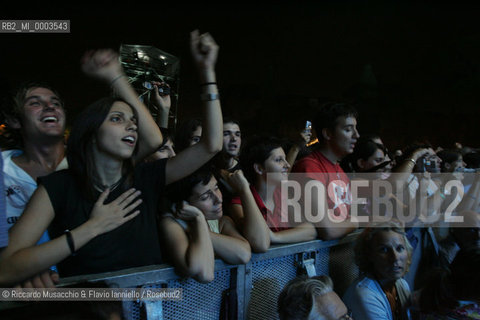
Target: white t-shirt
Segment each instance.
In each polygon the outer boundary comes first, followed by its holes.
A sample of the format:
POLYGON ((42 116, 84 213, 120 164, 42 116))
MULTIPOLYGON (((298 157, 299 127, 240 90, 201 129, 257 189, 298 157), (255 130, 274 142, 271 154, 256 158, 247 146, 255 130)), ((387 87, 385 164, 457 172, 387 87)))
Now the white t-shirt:
MULTIPOLYGON (((3 164, 3 171, 4 187, 6 198, 6 214, 7 230, 14 225, 21 215, 26 205, 37 187, 37 184, 35 180, 21 168, 15 164, 12 158, 17 157, 24 152, 21 150, 8 150, 2 152, 3 164)), ((68 167, 66 158, 64 158, 61 163, 57 166, 56 170, 64 169, 68 167)), ((41 243, 49 240, 47 232, 40 239, 39 243, 41 243)))
MULTIPOLYGON (((0 195, 0 248, 2 248, 8 245, 8 228, 6 222, 6 205, 5 194, 3 191, 0 195)), ((2 169, 0 176, 0 190, 2 191, 4 190, 3 185, 3 158, 0 157, 0 169, 2 169)))

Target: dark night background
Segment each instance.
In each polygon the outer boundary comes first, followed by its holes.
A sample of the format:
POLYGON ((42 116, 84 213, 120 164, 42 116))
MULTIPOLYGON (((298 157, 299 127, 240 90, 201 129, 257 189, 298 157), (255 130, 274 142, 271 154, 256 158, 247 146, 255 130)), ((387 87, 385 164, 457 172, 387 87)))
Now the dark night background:
POLYGON ((240 119, 245 135, 262 130, 289 137, 301 129, 305 121, 312 119, 315 108, 324 101, 337 98, 351 98, 359 103, 359 133, 378 132, 391 150, 414 140, 428 138, 433 145, 448 147, 456 141, 478 148, 477 136, 480 95, 480 6, 449 2, 367 1, 279 2, 268 4, 246 2, 218 5, 154 3, 136 1, 122 6, 120 2, 109 5, 71 5, 67 8, 33 4, 27 5, 20 11, 2 9, 1 19, 71 19, 71 34, 0 34, 0 82, 3 92, 16 86, 21 80, 33 78, 45 79, 57 87, 66 101, 71 121, 79 109, 108 93, 107 87, 84 76, 80 70, 80 58, 87 49, 110 47, 118 50, 120 44, 140 44, 153 46, 181 58, 181 69, 178 108, 178 121, 199 115, 198 86, 188 49, 189 32, 195 28, 210 32, 220 46, 217 77, 222 96, 223 112, 240 119))

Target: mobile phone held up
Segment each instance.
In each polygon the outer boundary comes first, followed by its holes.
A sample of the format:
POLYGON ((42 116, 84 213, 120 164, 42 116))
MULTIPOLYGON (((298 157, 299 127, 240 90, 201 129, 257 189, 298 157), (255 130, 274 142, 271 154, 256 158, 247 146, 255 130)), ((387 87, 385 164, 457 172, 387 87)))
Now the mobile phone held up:
POLYGON ((305 126, 305 132, 309 134, 311 134, 312 124, 311 122, 307 120, 305 126))

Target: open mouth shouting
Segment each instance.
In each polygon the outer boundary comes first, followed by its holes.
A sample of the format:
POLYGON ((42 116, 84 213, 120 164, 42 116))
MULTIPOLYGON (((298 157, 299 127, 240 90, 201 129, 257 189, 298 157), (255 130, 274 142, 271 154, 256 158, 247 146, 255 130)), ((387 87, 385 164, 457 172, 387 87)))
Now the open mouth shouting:
POLYGON ((230 143, 229 145, 228 143, 228 150, 230 151, 234 151, 238 150, 238 145, 234 143, 230 143))
POLYGON ((129 135, 124 137, 123 136, 122 141, 125 142, 128 146, 133 147, 134 147, 136 142, 136 137, 132 135, 129 135))

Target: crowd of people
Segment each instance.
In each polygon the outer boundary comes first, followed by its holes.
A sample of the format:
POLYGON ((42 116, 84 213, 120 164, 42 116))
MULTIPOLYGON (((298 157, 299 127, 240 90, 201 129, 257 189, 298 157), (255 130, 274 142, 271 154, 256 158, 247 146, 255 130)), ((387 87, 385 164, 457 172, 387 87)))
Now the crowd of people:
POLYGON ((475 271, 479 269, 480 221, 478 210, 480 199, 479 153, 470 147, 434 148, 426 142, 415 142, 391 154, 379 135, 359 132, 357 128, 358 111, 353 103, 336 101, 323 104, 312 122, 316 140, 308 127, 298 131, 298 139, 292 144, 283 137, 256 135, 242 138, 240 122, 222 115, 215 70, 219 47, 211 35, 193 31, 190 37, 191 51, 199 82, 203 119, 185 119, 175 132, 167 125, 171 96, 156 90, 165 83, 154 82, 149 101, 160 110, 155 120, 129 82, 116 53, 110 49, 86 52, 81 66, 85 74, 110 86, 113 95, 97 100, 79 114, 69 136, 65 138, 66 108, 59 92, 47 83, 26 82, 18 89, 12 103, 3 105, 2 114, 8 131, 16 140, 13 146, 2 146, 2 169, 0 211, 5 213, 0 234, 0 286, 54 287, 61 277, 91 274, 164 263, 172 264, 179 275, 207 283, 214 279, 215 258, 230 264, 247 264, 253 253, 264 253, 273 245, 315 240, 336 240, 358 230, 355 259, 361 274, 341 297, 335 292, 333 280, 325 275, 311 278, 302 276, 290 281, 279 296, 278 308, 280 319, 434 319, 457 319, 478 316, 480 293, 475 271), (439 241, 434 257, 425 268, 437 268, 412 288, 403 278, 409 269, 416 245, 415 228, 430 229, 439 241), (439 217, 463 218, 463 224, 439 224, 439 217), (401 218, 404 211, 415 212, 411 220, 401 218), (374 190, 377 184, 383 186, 383 196, 374 190))

